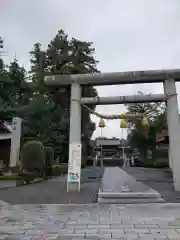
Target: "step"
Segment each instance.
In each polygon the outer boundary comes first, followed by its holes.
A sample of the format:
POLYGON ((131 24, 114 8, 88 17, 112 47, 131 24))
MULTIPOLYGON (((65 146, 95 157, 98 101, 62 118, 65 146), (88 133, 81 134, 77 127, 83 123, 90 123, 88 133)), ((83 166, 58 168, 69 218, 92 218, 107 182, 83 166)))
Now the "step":
POLYGON ((116 167, 107 167, 105 169, 101 184, 101 186, 98 193, 98 202, 101 203, 141 203, 160 202, 164 202, 164 200, 159 193, 143 183, 138 181, 130 175, 123 170, 122 168, 116 167))
POLYGON ((138 192, 131 192, 127 193, 123 192, 103 192, 99 191, 98 196, 101 198, 142 198, 140 197, 145 198, 160 198, 161 196, 160 194, 156 192, 154 193, 155 192, 150 193, 138 192))
POLYGON ((152 199, 148 198, 135 198, 137 199, 129 198, 98 198, 98 203, 103 204, 134 204, 151 203, 163 203, 166 201, 162 198, 156 198, 152 199))

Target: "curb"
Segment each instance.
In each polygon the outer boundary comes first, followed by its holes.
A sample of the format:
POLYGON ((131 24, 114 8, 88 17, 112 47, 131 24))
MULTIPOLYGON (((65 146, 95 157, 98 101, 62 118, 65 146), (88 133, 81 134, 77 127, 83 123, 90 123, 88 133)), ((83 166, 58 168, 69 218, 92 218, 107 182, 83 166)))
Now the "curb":
POLYGON ((7 206, 11 205, 11 204, 2 200, 0 200, 0 206, 7 206))
POLYGON ((38 182, 46 181, 44 179, 40 178, 35 180, 34 180, 29 183, 28 185, 33 184, 40 183, 38 182))
MULTIPOLYGON (((39 183, 43 181, 47 181, 43 179, 37 179, 35 180, 34 180, 28 184, 27 185, 25 184, 17 186, 18 185, 8 186, 0 187, 0 192, 2 190, 6 190, 7 189, 19 187, 23 186, 27 186, 33 184, 39 183)), ((16 181, 15 179, 14 181, 16 181)))

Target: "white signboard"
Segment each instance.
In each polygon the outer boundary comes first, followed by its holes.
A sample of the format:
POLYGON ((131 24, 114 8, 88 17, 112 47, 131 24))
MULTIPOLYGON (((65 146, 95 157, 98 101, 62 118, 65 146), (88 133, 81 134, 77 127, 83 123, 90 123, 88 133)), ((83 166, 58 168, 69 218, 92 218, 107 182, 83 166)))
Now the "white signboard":
POLYGON ((80 179, 81 165, 81 144, 70 144, 69 149, 69 155, 68 172, 68 182, 76 182, 80 183, 80 179))

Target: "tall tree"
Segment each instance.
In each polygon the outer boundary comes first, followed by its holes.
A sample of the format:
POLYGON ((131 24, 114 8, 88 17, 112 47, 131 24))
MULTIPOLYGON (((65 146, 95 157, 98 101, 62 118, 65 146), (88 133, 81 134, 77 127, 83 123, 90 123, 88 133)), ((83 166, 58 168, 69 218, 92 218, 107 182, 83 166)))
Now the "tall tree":
MULTIPOLYGON (((44 84, 44 76, 48 74, 67 74, 90 73, 97 72, 96 66, 97 62, 93 57, 94 49, 91 42, 84 42, 74 38, 69 40, 67 34, 62 30, 61 29, 48 45, 47 49, 42 49, 41 44, 36 42, 33 49, 30 53, 31 70, 28 75, 24 68, 19 65, 17 60, 15 59, 7 67, 4 63, 2 58, 0 56, 0 119, 12 119, 13 116, 19 116, 23 118, 22 142, 28 139, 36 138, 46 144, 51 144, 55 147, 56 155, 63 156, 66 162, 68 158, 69 126, 69 109, 70 89, 69 87, 65 88, 51 89, 44 84), (27 84, 27 79, 33 81, 27 84)), ((89 111, 82 108, 82 132, 84 164, 90 143, 90 139, 95 128, 94 124, 90 118, 89 111)), ((82 96, 95 96, 98 94, 92 86, 82 87, 82 96)), ((3 41, 0 40, 1 50, 3 46, 3 41)))
POLYGON ((31 56, 31 70, 30 72, 33 82, 36 86, 34 89, 33 95, 31 100, 29 109, 28 113, 25 117, 24 128, 24 140, 31 138, 35 138, 39 140, 48 145, 51 144, 53 145, 56 151, 56 155, 63 155, 62 151, 63 151, 62 145, 66 140, 66 135, 65 131, 67 123, 67 117, 65 118, 66 113, 64 113, 62 108, 56 104, 53 100, 51 91, 44 83, 44 79, 45 73, 50 72, 48 62, 47 56, 47 52, 42 50, 41 45, 38 43, 34 45, 34 49, 30 52, 31 56))
MULTIPOLYGON (((5 65, 2 57, 0 55, 0 118, 1 120, 5 120, 9 118, 12 119, 13 113, 14 115, 23 103, 27 103, 29 102, 24 100, 26 99, 27 100, 28 98, 26 89, 27 90, 28 86, 26 84, 26 78, 25 80, 26 73, 24 68, 19 66, 17 60, 14 60, 9 66, 5 65)), ((2 50, 3 48, 3 42, 1 38, 0 40, 0 46, 2 50)))
POLYGON ((14 105, 19 106, 21 106, 29 104, 30 97, 32 93, 32 89, 29 86, 26 80, 27 74, 26 70, 18 64, 18 62, 15 58, 10 64, 8 67, 8 74, 10 79, 13 83, 9 89, 9 94, 14 105))
POLYGON ((4 46, 3 41, 4 40, 0 37, 0 69, 0 120, 4 119, 7 115, 8 105, 6 102, 9 98, 7 90, 10 83, 8 77, 8 73, 3 60, 2 55, 4 46))
MULTIPOLYGON (((52 119, 46 120, 50 125, 48 130, 52 132, 51 125, 53 125, 54 132, 55 130, 58 133, 59 137, 52 134, 52 138, 48 140, 52 143, 56 142, 58 138, 60 142, 56 144, 56 148, 58 154, 66 156, 66 161, 68 157, 69 126, 69 109, 70 89, 69 87, 65 88, 52 89, 45 87, 42 80, 45 74, 73 74, 88 73, 97 72, 96 66, 97 62, 93 57, 94 49, 91 42, 83 42, 78 40, 74 38, 69 41, 68 36, 63 30, 60 30, 52 41, 48 44, 48 48, 43 51, 40 44, 35 44, 34 48, 31 52, 31 71, 33 74, 33 80, 40 85, 41 91, 37 91, 36 95, 36 99, 41 97, 46 104, 46 111, 50 111, 45 115, 52 115, 52 119), (52 96, 55 101, 56 102, 52 102, 52 96), (59 145, 61 149, 57 149, 59 145), (60 121, 62 124, 61 126, 60 121)), ((89 112, 84 108, 82 111, 82 132, 84 164, 85 162, 87 149, 89 145, 90 139, 94 130, 94 125, 90 118, 89 112)), ((87 86, 89 87, 83 87, 82 92, 82 96, 96 96, 97 93, 93 87, 87 86)), ((44 133, 39 133, 40 136, 46 135, 50 135, 49 132, 45 133, 47 128, 44 128, 44 133)), ((40 110, 44 109, 43 105, 40 110)), ((40 121, 43 123, 43 120, 40 121)))

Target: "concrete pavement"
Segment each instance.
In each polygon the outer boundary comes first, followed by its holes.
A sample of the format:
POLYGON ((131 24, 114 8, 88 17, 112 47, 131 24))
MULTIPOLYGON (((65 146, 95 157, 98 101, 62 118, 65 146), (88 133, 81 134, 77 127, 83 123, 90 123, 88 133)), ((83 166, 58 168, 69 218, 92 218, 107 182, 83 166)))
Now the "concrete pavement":
MULTIPOLYGON (((0 201, 0 240, 34 240, 38 240, 79 239, 124 239, 128 240, 139 239, 149 240, 156 239, 172 239, 170 240, 180 239, 180 203, 160 203, 117 205, 113 205, 92 203, 96 198, 96 192, 99 185, 102 173, 98 168, 88 168, 82 171, 82 190, 80 194, 76 195, 65 195, 62 186, 65 186, 66 181, 66 177, 60 177, 38 184, 4 190, 0 190, 0 199, 16 205, 0 201)), ((170 187, 173 181, 165 176, 163 171, 159 171, 139 169, 135 170, 131 169, 136 179, 146 182, 153 182, 154 189, 156 189, 157 183, 161 184, 160 189, 167 192, 165 196, 174 196, 173 199, 178 195, 170 187), (153 175, 154 171, 158 174, 153 175), (159 176, 162 172, 162 177, 159 176)))
POLYGON ((175 203, 171 204, 165 203, 160 204, 120 205, 100 205, 96 204, 86 205, 48 205, 2 205, 0 209, 0 240, 15 240, 24 239, 28 240, 32 239, 41 240, 69 239, 73 240, 78 239, 123 239, 130 240, 141 239, 145 240, 160 239, 180 239, 180 204, 175 203))
POLYGON ((82 169, 81 180, 81 193, 67 193, 67 176, 63 176, 55 177, 52 179, 35 184, 26 185, 18 187, 13 187, 5 189, 0 189, 0 199, 4 201, 8 202, 12 204, 89 204, 97 202, 97 193, 101 180, 102 175, 104 170, 98 167, 90 167, 82 169))

